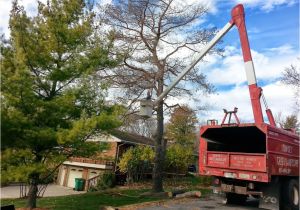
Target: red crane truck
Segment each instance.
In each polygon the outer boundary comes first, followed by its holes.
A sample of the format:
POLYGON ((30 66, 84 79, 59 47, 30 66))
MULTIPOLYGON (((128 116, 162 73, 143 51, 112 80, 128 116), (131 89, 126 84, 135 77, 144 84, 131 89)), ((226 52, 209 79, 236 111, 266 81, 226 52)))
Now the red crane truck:
POLYGON ((255 73, 246 30, 244 9, 242 5, 236 5, 231 12, 231 20, 223 29, 225 34, 234 24, 238 29, 249 89, 254 118, 255 123, 240 123, 236 115, 237 109, 230 112, 225 111, 225 117, 219 126, 215 120, 208 121, 208 125, 201 127, 200 132, 199 161, 199 171, 200 175, 213 176, 213 186, 214 192, 226 195, 226 199, 227 203, 244 202, 248 195, 259 198, 259 206, 268 209, 289 209, 294 210, 299 209, 299 137, 295 132, 282 129, 276 126, 271 110, 266 107, 266 113, 269 123, 265 123, 264 120, 260 101, 261 97, 265 100, 262 93, 262 89, 257 85, 255 73), (230 122, 233 115, 235 119, 234 123, 230 122), (227 123, 227 116, 229 119, 227 123))

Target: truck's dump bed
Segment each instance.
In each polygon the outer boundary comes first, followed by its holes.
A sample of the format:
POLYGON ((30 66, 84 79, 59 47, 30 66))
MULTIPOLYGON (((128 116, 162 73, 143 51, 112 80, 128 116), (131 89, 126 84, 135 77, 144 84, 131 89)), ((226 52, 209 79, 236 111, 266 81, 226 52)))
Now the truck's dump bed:
POLYGON ((266 172, 266 155, 264 154, 248 154, 242 153, 216 152, 208 151, 207 154, 207 161, 206 165, 210 167, 218 167, 226 169, 233 169, 244 170, 255 171, 266 172))
POLYGON ((264 124, 259 127, 254 124, 241 124, 236 126, 205 126, 201 128, 200 135, 199 162, 199 168, 200 174, 207 175, 223 176, 225 177, 268 182, 272 174, 273 175, 281 175, 280 173, 287 170, 289 174, 285 173, 284 175, 297 175, 295 171, 299 169, 299 138, 295 135, 289 132, 264 124), (281 159, 286 160, 287 163, 282 163, 281 159), (287 169, 282 169, 282 165, 287 169))
POLYGON ((266 137, 265 133, 260 130, 255 126, 247 126, 243 127, 229 127, 209 128, 200 136, 204 139, 208 141, 207 150, 210 151, 234 152, 253 153, 266 153, 266 137))

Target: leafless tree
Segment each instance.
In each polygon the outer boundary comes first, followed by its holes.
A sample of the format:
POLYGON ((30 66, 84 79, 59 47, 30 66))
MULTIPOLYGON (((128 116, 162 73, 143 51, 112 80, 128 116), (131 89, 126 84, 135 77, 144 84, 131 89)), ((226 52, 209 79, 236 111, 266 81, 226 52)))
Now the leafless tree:
POLYGON ((124 121, 123 126, 119 129, 121 129, 128 132, 138 134, 149 138, 153 138, 154 136, 154 131, 156 130, 155 119, 152 118, 148 119, 141 118, 139 115, 135 114, 131 114, 124 118, 124 121))
POLYGON ((295 65, 290 65, 290 67, 288 67, 284 70, 282 78, 282 80, 285 84, 293 86, 297 88, 300 88, 300 68, 295 65))
POLYGON ((295 94, 296 108, 296 112, 299 112, 300 110, 300 102, 299 98, 300 94, 300 58, 297 59, 298 63, 295 65, 292 64, 283 71, 281 80, 283 83, 292 87, 295 89, 295 94))
MULTIPOLYGON (((117 68, 107 71, 106 74, 101 76, 106 78, 121 91, 123 96, 126 95, 126 100, 130 99, 132 105, 140 98, 147 97, 157 97, 162 93, 164 89, 181 71, 198 52, 214 35, 217 31, 216 28, 204 29, 202 25, 202 18, 208 11, 208 7, 199 3, 175 0, 116 0, 114 3, 101 8, 103 16, 100 17, 104 22, 113 32, 119 54, 123 55, 123 64, 117 68)), ((167 104, 165 99, 155 107, 156 120, 155 149, 155 164, 153 172, 153 192, 163 191, 162 178, 166 146, 166 142, 163 137, 164 129, 164 108, 170 108, 175 104, 167 104)), ((200 73, 196 66, 183 80, 183 81, 172 90, 169 95, 174 97, 186 95, 193 97, 196 91, 209 93, 213 90, 212 86, 208 83, 204 74, 200 73)), ((220 48, 215 48, 210 52, 217 53, 221 52, 220 48)))

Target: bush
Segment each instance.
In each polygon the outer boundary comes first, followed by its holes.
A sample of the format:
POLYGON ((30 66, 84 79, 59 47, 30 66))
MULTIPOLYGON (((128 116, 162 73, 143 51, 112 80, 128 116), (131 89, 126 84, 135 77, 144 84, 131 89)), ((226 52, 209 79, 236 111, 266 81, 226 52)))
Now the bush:
POLYGON ((119 163, 118 164, 119 167, 121 172, 127 174, 127 182, 129 183, 133 182, 138 181, 144 178, 145 173, 151 172, 154 158, 154 152, 152 148, 148 146, 144 146, 138 145, 140 146, 133 147, 129 149, 125 152, 121 158, 119 163))
POLYGON ((111 172, 106 172, 102 174, 103 175, 99 177, 98 182, 96 188, 96 190, 102 190, 110 188, 113 188, 116 184, 115 174, 111 172))
POLYGON ((167 148, 165 165, 165 169, 169 172, 178 173, 183 173, 183 174, 187 173, 188 167, 189 165, 193 163, 194 156, 193 155, 193 151, 191 148, 185 147, 179 144, 173 144, 167 148))

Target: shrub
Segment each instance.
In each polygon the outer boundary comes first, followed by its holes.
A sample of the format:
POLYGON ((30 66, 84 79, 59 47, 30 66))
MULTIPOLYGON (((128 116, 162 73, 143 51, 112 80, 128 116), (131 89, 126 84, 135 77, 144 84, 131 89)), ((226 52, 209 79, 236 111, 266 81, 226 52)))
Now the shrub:
POLYGON ((151 170, 154 158, 154 152, 152 148, 148 146, 138 146, 129 149, 124 153, 118 164, 119 168, 122 173, 127 173, 127 182, 140 181, 143 177, 143 175, 151 170))
POLYGON ((102 190, 110 188, 113 188, 116 184, 115 174, 111 172, 106 172, 102 174, 103 175, 99 177, 97 185, 95 190, 102 190))
POLYGON ((187 173, 188 167, 193 161, 194 157, 193 156, 193 150, 190 148, 184 147, 181 145, 177 144, 173 144, 167 148, 166 159, 165 163, 165 167, 168 172, 183 173, 187 173))

